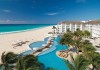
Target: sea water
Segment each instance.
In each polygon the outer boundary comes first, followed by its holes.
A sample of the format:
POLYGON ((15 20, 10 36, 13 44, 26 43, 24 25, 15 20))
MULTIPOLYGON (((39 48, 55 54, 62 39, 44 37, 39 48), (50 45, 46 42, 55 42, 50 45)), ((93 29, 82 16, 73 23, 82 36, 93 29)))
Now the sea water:
POLYGON ((44 27, 49 26, 54 26, 51 24, 0 24, 0 34, 8 33, 15 32, 25 31, 35 29, 44 27))

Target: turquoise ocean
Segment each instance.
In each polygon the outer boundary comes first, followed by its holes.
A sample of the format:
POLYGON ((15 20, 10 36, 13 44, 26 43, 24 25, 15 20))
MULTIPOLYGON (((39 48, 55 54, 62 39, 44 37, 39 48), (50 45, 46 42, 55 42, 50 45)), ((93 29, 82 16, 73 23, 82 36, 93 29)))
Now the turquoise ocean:
POLYGON ((53 24, 0 24, 0 34, 8 33, 17 32, 31 30, 36 29, 48 26, 53 26, 53 24))

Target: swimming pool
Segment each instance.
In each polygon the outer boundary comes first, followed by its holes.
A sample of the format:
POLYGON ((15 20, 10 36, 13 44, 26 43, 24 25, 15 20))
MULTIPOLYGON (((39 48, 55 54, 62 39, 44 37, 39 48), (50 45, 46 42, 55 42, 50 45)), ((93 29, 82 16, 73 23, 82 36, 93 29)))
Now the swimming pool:
POLYGON ((29 46, 32 50, 34 47, 38 48, 42 48, 43 46, 42 45, 47 43, 47 40, 50 38, 48 37, 43 40, 45 41, 38 41, 30 44, 29 46))
POLYGON ((29 47, 30 48, 33 50, 28 50, 24 52, 20 53, 20 55, 27 55, 32 53, 33 52, 34 52, 33 48, 42 48, 43 46, 41 45, 45 44, 46 44, 46 43, 49 38, 50 37, 48 37, 43 40, 45 41, 38 41, 30 44, 29 47))
MULTIPOLYGON (((63 46, 61 44, 58 43, 59 40, 58 36, 57 38, 55 38, 54 43, 51 47, 51 48, 46 51, 38 55, 38 60, 45 65, 45 68, 48 68, 48 67, 53 68, 58 70, 68 70, 68 68, 65 62, 63 61, 63 59, 60 58, 58 56, 56 56, 56 51, 58 51, 58 50, 63 50, 67 48, 66 46, 63 46)), ((29 50, 23 53, 23 55, 27 55, 33 52, 33 50, 29 50)), ((40 42, 41 43, 43 44, 47 42, 48 38, 45 38, 44 42, 40 42)), ((35 46, 36 43, 35 44, 34 43, 32 44, 33 45, 35 46)), ((33 48, 33 47, 30 47, 30 48, 33 48)), ((38 43, 39 43, 39 42, 38 43)), ((40 44, 39 44, 40 45, 40 44)), ((39 47, 40 48, 40 47, 39 47)))
POLYGON ((38 56, 38 60, 45 65, 46 68, 50 67, 58 70, 68 70, 68 68, 66 64, 62 59, 57 56, 56 55, 56 51, 61 50, 67 49, 66 48, 66 46, 63 46, 58 43, 59 39, 60 38, 56 38, 55 40, 57 43, 56 47, 55 45, 56 49, 55 50, 49 53, 44 55, 38 56))

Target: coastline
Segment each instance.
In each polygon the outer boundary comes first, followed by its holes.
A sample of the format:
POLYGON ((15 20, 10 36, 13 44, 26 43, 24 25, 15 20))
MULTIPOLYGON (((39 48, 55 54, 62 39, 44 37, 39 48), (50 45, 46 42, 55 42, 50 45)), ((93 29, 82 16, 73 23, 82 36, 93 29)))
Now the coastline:
MULTIPOLYGON (((31 31, 43 28, 44 27, 49 27, 47 26, 43 26, 41 27, 30 29, 20 30, 16 31, 4 32, 0 32, 0 35, 8 34, 17 33, 24 32, 31 31)), ((51 26, 52 26, 52 25, 51 24, 51 26)))
POLYGON ((0 57, 4 51, 8 52, 12 52, 17 53, 17 54, 22 52, 25 51, 26 51, 30 49, 29 46, 31 43, 38 41, 43 41, 44 39, 44 38, 48 37, 48 32, 52 31, 52 26, 45 26, 47 27, 42 27, 31 30, 18 32, 11 33, 5 34, 0 34, 0 40, 1 38, 0 43, 0 57), (12 44, 15 44, 19 42, 20 41, 30 41, 28 43, 21 45, 23 46, 18 46, 15 48, 14 49, 12 44))

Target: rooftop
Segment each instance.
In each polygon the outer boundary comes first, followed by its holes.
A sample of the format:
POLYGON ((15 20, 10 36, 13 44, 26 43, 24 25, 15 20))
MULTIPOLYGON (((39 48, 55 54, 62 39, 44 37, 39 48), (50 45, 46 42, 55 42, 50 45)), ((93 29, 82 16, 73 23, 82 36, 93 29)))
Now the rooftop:
POLYGON ((88 24, 86 23, 91 24, 96 24, 100 23, 100 20, 93 20, 89 21, 64 21, 58 24, 71 24, 69 23, 74 24, 85 24, 83 23, 88 24))

